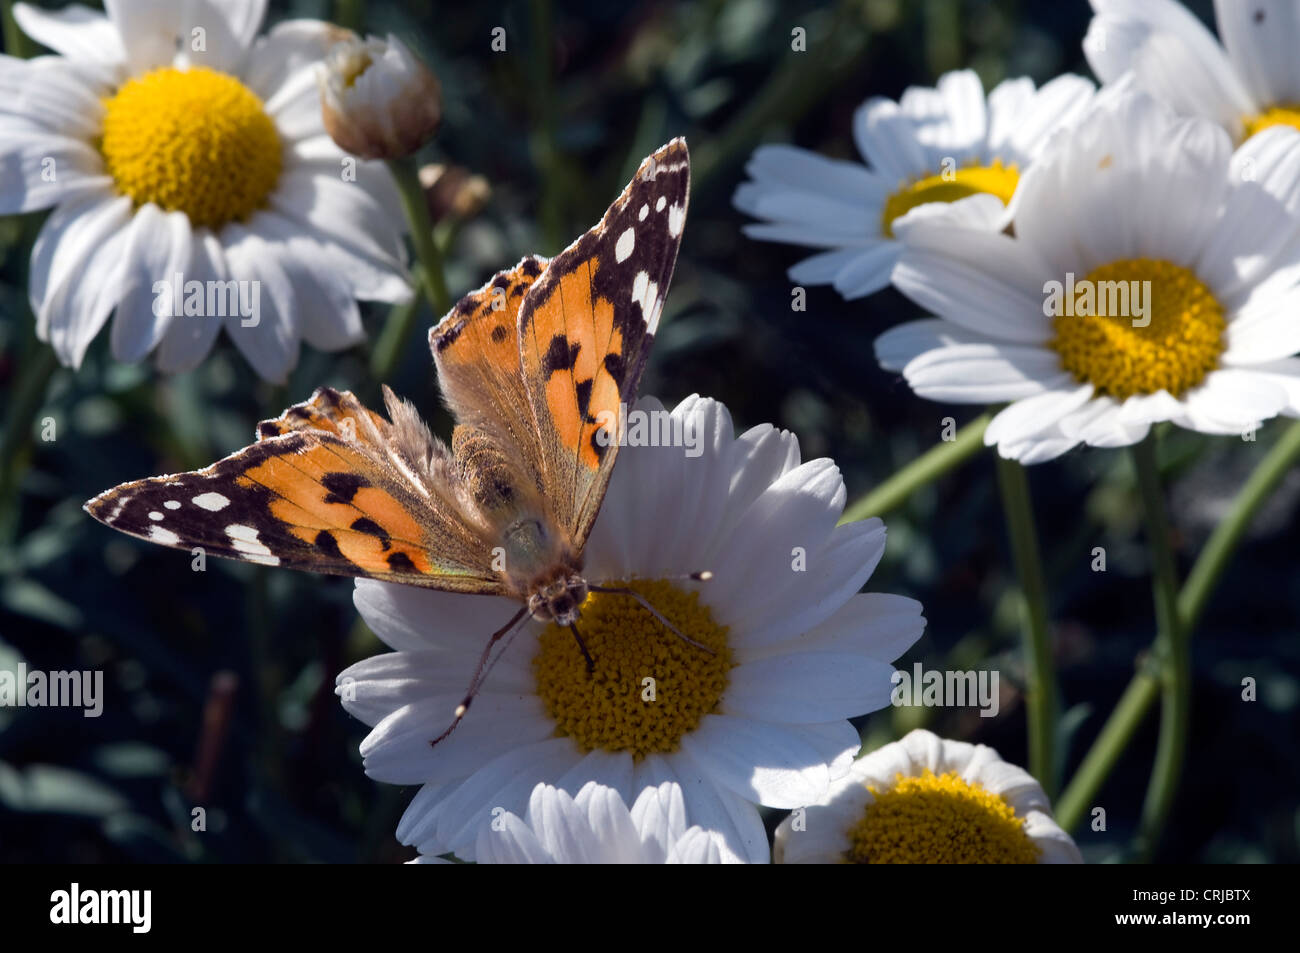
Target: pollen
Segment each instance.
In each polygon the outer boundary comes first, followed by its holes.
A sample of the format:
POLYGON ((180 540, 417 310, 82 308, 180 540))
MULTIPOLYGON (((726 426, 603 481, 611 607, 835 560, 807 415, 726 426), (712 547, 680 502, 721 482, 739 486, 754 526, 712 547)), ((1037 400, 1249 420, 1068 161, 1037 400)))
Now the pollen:
POLYGON ((106 100, 100 151, 119 192, 131 197, 137 206, 152 202, 167 211, 186 212, 193 226, 217 229, 233 221, 243 220, 263 206, 278 180, 282 163, 280 136, 258 97, 233 76, 202 67, 179 69, 167 66, 131 79, 106 100))
POLYGON ((577 626, 595 665, 590 673, 571 630, 552 625, 542 632, 540 649, 533 662, 537 690, 556 726, 556 735, 572 737, 581 750, 629 751, 637 760, 648 754, 673 752, 705 715, 716 711, 727 685, 732 664, 726 628, 715 623, 696 593, 683 591, 668 581, 638 580, 609 584, 611 588, 631 587, 684 635, 711 650, 711 654, 669 630, 632 596, 594 591, 585 600, 577 626))
POLYGON ((947 169, 905 183, 886 200, 882 218, 882 232, 887 237, 893 238, 893 222, 917 207, 930 203, 950 203, 978 194, 993 194, 1005 205, 1009 203, 1018 184, 1019 175, 1017 165, 1006 165, 996 159, 990 164, 947 169))
POLYGON ((1245 130, 1245 137, 1248 138, 1265 129, 1274 126, 1283 125, 1300 129, 1300 104, 1284 104, 1271 107, 1260 114, 1244 117, 1243 122, 1245 130))
POLYGON ((1211 292, 1190 270, 1161 259, 1119 260, 1093 270, 1076 285, 1075 301, 1064 301, 1053 318, 1055 335, 1048 345, 1059 354, 1061 365, 1081 383, 1092 383, 1098 394, 1121 400, 1164 390, 1176 397, 1199 385, 1218 365, 1225 346, 1226 321, 1223 308, 1211 292))
POLYGON ((897 776, 894 784, 886 790, 869 787, 874 799, 849 833, 850 846, 845 855, 845 862, 863 864, 1008 864, 1036 863, 1040 852, 1026 832, 1023 819, 1017 817, 1013 808, 1001 797, 950 772, 938 776, 928 769, 922 776, 897 776))

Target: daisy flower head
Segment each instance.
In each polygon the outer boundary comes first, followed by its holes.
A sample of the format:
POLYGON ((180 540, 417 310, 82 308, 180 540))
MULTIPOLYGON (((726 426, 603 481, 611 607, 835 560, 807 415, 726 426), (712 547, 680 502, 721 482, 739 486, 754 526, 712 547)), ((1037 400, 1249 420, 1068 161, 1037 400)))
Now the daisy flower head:
POLYGON ((787 145, 767 145, 756 150, 746 169, 752 180, 739 186, 733 200, 738 210, 767 221, 743 227, 749 237, 826 249, 788 269, 789 280, 798 284, 831 284, 846 299, 858 299, 886 287, 901 247, 894 228, 912 209, 932 203, 949 203, 976 194, 992 194, 1006 207, 1012 202, 1019 181, 1053 131, 1076 120, 1095 92, 1090 80, 1065 74, 1036 89, 1033 81, 1025 77, 1002 81, 986 96, 981 81, 972 70, 944 73, 935 88, 910 87, 898 102, 875 96, 857 109, 853 122, 853 140, 867 164, 831 159, 787 145))
MULTIPOLYGON (((1013 236, 920 214, 908 225, 893 282, 903 293, 938 317, 903 324, 877 338, 876 355, 885 369, 900 371, 917 394, 934 400, 961 403, 1009 403, 989 425, 984 439, 1004 456, 1032 464, 1053 458, 1081 443, 1101 447, 1127 446, 1141 440, 1154 422, 1167 421, 1202 433, 1243 435, 1275 414, 1300 414, 1300 285, 1300 133, 1284 126, 1264 131, 1235 150, 1225 130, 1204 118, 1183 117, 1127 81, 1105 89, 1080 124, 1059 134, 1020 184, 1013 236)), ((986 197, 974 197, 961 210, 971 219, 994 220, 1000 212, 986 197)))
POLYGON ((26 34, 57 53, 26 61, 0 55, 0 215, 52 208, 33 249, 29 293, 40 339, 50 342, 62 363, 76 367, 112 314, 111 349, 115 359, 132 363, 153 352, 159 369, 170 374, 192 368, 207 354, 222 326, 260 376, 282 382, 296 361, 300 340, 329 351, 350 346, 364 337, 356 298, 395 301, 409 297, 398 200, 387 170, 344 156, 324 131, 314 67, 344 31, 319 21, 288 21, 258 38, 266 0, 106 0, 106 16, 76 4, 55 12, 17 3, 14 16, 26 34))
POLYGON ((1022 768, 1003 761, 993 748, 942 738, 918 728, 899 741, 884 746, 854 762, 847 775, 833 783, 827 797, 786 818, 776 829, 773 857, 775 863, 932 863, 955 864, 1024 863, 1083 863, 1081 854, 1072 839, 1052 818, 1047 797, 1038 782, 1022 768))
POLYGON ((1092 69, 1105 84, 1131 73, 1138 86, 1170 104, 1179 114, 1204 116, 1220 124, 1237 143, 1263 129, 1280 124, 1300 129, 1300 72, 1295 66, 1300 43, 1300 6, 1292 0, 1214 0, 1219 40, 1179 0, 1092 0, 1094 15, 1084 41, 1084 52, 1092 69))
POLYGON ((533 790, 523 817, 501 810, 479 829, 475 853, 478 863, 519 864, 709 864, 744 862, 730 851, 720 835, 697 826, 687 828, 685 802, 680 785, 670 781, 642 790, 630 810, 618 791, 591 780, 574 796, 549 784, 538 784, 533 790))
POLYGON ((518 610, 515 602, 358 580, 354 602, 371 629, 395 651, 362 661, 339 675, 336 690, 347 710, 373 728, 361 746, 366 772, 380 782, 423 785, 398 827, 399 839, 427 853, 476 857, 477 831, 496 807, 523 817, 530 793, 542 781, 574 794, 596 780, 634 804, 642 791, 672 781, 681 785, 689 823, 720 833, 728 849, 747 862, 767 862, 770 850, 757 805, 790 808, 815 801, 847 769, 860 743, 848 719, 888 705, 894 661, 919 637, 924 624, 918 602, 895 595, 859 592, 883 554, 886 530, 878 519, 837 526, 846 497, 839 471, 827 458, 803 462, 793 435, 764 425, 735 437, 727 410, 714 400, 691 397, 670 412, 650 398, 629 410, 628 437, 585 550, 584 576, 595 583, 633 587, 686 638, 673 634, 632 597, 593 591, 577 623, 595 666, 589 671, 571 631, 531 620, 502 653, 459 728, 433 747, 463 697, 488 635, 518 610), (683 581, 683 575, 703 570, 713 573, 708 582, 683 581))

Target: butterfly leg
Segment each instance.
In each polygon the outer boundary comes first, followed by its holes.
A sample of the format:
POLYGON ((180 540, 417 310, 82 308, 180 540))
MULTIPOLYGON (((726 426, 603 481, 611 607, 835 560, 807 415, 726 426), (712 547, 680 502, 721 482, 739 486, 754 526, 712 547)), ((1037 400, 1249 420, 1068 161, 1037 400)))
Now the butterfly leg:
MULTIPOLYGON (((484 649, 476 668, 466 695, 455 711, 453 721, 445 731, 429 743, 434 747, 451 734, 462 720, 491 668, 489 657, 496 643, 513 630, 528 612, 525 606, 519 610, 503 627, 493 633, 484 649)), ((501 658, 499 653, 497 659, 501 658)))
POLYGON ((575 638, 586 663, 587 671, 589 675, 594 672, 594 661, 585 645, 580 632, 575 624, 570 625, 569 627, 575 638))
MULTIPOLYGON (((688 644, 704 651, 711 655, 716 655, 715 651, 707 646, 687 636, 669 621, 649 602, 636 590, 624 587, 607 587, 595 585, 588 587, 593 591, 614 594, 619 594, 628 596, 634 599, 666 628, 688 644)), ((702 578, 696 576, 692 578, 702 578)))

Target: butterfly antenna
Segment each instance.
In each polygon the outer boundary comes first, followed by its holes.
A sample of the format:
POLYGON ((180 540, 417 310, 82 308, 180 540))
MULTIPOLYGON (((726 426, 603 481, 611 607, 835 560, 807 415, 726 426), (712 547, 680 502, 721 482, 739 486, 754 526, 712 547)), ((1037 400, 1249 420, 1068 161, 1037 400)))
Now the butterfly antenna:
MULTIPOLYGON (((609 587, 590 584, 589 588, 593 591, 611 594, 617 594, 629 596, 635 600, 666 628, 687 643, 712 655, 717 654, 713 649, 689 637, 683 633, 663 616, 643 595, 634 589, 626 587, 609 587)), ((682 578, 693 578, 704 579, 711 578, 712 573, 706 573, 691 574, 682 578)))
POLYGON ((489 658, 496 643, 514 630, 527 613, 527 608, 523 607, 504 626, 492 634, 480 657, 465 697, 455 710, 453 721, 445 731, 430 742, 430 746, 435 746, 450 735, 461 722, 491 669, 501 657, 509 646, 509 641, 503 646, 500 653, 489 663, 489 658))
POLYGON ((594 661, 586 647, 580 632, 574 622, 569 627, 575 638, 579 648, 585 660, 588 674, 594 673, 594 661))

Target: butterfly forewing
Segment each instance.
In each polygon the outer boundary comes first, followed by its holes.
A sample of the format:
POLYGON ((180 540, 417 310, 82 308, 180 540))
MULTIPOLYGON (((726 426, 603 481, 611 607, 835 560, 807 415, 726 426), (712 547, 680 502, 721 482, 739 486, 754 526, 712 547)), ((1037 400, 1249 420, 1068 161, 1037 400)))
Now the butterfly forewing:
POLYGON ((518 320, 522 378, 528 388, 540 436, 541 468, 553 513, 576 547, 581 548, 601 505, 619 446, 620 406, 633 404, 671 278, 683 231, 689 194, 689 158, 684 140, 674 140, 643 161, 635 176, 598 224, 552 260, 524 297, 518 320))
POLYGON ((312 399, 259 426, 259 442, 200 471, 157 477, 121 485, 91 500, 85 507, 93 517, 116 529, 159 544, 257 563, 348 576, 365 576, 455 591, 499 593, 503 587, 490 565, 490 544, 440 495, 429 494, 428 486, 438 481, 417 471, 429 471, 430 459, 418 460, 426 448, 362 405, 349 393, 320 389, 312 399))

